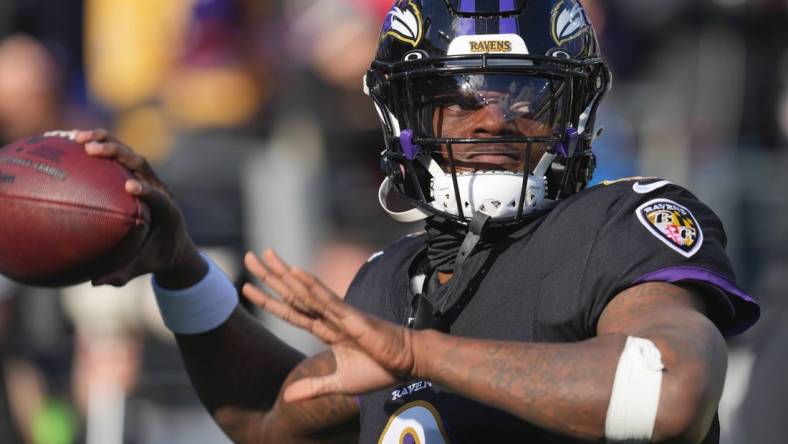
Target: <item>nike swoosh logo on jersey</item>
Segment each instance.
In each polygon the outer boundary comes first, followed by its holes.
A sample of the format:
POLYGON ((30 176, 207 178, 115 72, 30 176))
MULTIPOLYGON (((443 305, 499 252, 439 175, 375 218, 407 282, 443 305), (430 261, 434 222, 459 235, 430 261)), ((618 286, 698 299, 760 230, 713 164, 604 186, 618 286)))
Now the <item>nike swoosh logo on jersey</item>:
POLYGON ((634 191, 639 194, 648 194, 667 185, 671 184, 671 182, 666 180, 663 180, 649 184, 641 184, 640 182, 636 182, 633 186, 634 191))

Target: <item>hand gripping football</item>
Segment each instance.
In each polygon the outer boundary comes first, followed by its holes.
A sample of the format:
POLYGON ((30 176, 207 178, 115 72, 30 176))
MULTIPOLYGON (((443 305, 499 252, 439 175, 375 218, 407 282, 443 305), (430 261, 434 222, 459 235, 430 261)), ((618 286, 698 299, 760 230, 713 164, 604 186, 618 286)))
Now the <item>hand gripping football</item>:
POLYGON ((85 153, 84 146, 73 141, 73 132, 54 132, 12 143, 0 149, 0 273, 14 280, 31 285, 44 286, 65 286, 80 283, 113 271, 128 261, 139 249, 147 235, 150 225, 149 211, 142 201, 124 191, 124 183, 132 174, 115 161, 90 156, 85 153))

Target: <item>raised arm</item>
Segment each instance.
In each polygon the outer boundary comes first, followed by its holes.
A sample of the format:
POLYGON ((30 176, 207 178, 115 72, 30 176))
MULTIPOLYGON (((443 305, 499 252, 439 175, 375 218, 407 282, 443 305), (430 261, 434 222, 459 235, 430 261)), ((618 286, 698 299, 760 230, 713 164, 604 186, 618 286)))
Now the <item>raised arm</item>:
MULTIPOLYGON (((598 336, 584 342, 553 344, 493 341, 456 337, 433 331, 414 331, 363 313, 344 303, 308 274, 291 267, 284 273, 275 272, 279 259, 267 252, 268 271, 261 269, 268 280, 277 280, 288 289, 280 294, 285 302, 280 302, 265 294, 245 291, 257 303, 273 313, 311 331, 331 344, 336 356, 352 344, 360 356, 340 367, 331 378, 315 379, 289 387, 288 399, 300 399, 331 393, 361 393, 390 386, 393 382, 379 377, 373 389, 342 373, 370 367, 369 360, 404 380, 415 378, 428 379, 454 392, 506 411, 542 428, 588 440, 599 441, 606 438, 606 419, 618 365, 629 336, 651 341, 662 355, 661 389, 656 396, 656 418, 651 435, 651 442, 699 443, 709 430, 721 393, 726 365, 726 347, 719 331, 705 315, 702 297, 685 288, 665 283, 645 283, 622 292, 607 305, 598 325, 598 336)), ((639 397, 638 384, 625 395, 639 397)))
MULTIPOLYGON (((228 303, 220 311, 227 314, 208 327, 192 334, 176 334, 177 342, 192 383, 200 399, 226 433, 236 442, 351 442, 356 434, 358 409, 353 399, 339 396, 326 396, 299 403, 286 404, 277 400, 282 387, 306 376, 318 376, 332 372, 333 358, 330 354, 305 360, 303 355, 282 342, 236 304, 237 296, 231 284, 225 282, 217 287, 225 292, 220 299, 228 303)), ((200 288, 210 274, 208 263, 201 257, 186 230, 181 212, 146 160, 102 130, 76 132, 76 141, 86 144, 86 151, 92 155, 112 158, 133 172, 137 179, 126 182, 126 191, 146 201, 151 211, 151 232, 133 261, 122 268, 95 280, 94 284, 123 285, 134 277, 153 272, 159 288, 187 298, 177 303, 183 308, 197 305, 206 292, 193 291, 187 295, 176 292, 200 288)), ((204 312, 214 312, 210 305, 204 312)))
POLYGON ((505 410, 539 426, 585 439, 600 440, 604 438, 606 417, 617 366, 628 335, 651 340, 660 351, 665 368, 652 442, 699 443, 709 430, 721 395, 727 361, 725 344, 718 330, 704 314, 701 298, 687 290, 670 284, 646 283, 622 292, 606 307, 598 327, 599 336, 583 342, 566 344, 540 344, 474 340, 453 337, 432 331, 413 333, 414 374, 441 384, 469 397, 505 410))

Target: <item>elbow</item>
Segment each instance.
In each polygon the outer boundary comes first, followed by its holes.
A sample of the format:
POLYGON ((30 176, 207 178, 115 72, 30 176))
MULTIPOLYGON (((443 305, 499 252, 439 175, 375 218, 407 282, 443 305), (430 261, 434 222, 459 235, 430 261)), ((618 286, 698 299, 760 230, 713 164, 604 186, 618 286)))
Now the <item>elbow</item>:
POLYGON ((653 436, 653 442, 675 444, 697 444, 703 442, 709 431, 716 415, 723 389, 727 367, 727 346, 716 328, 707 323, 708 328, 700 330, 695 336, 683 335, 673 340, 671 346, 665 345, 662 350, 666 369, 663 374, 661 394, 653 436))
POLYGON ((716 413, 722 389, 722 384, 715 384, 707 373, 684 378, 664 384, 653 434, 653 442, 669 444, 697 444, 702 442, 708 433, 716 413))
POLYGON ((253 443, 260 442, 260 438, 265 417, 265 413, 260 411, 251 411, 233 407, 221 407, 216 409, 212 412, 212 416, 217 424, 222 430, 233 442, 240 443, 253 443))
POLYGON ((702 442, 706 435, 711 424, 701 420, 692 412, 687 412, 688 416, 676 413, 667 415, 663 418, 659 418, 654 430, 654 437, 653 442, 663 444, 698 444, 702 442))

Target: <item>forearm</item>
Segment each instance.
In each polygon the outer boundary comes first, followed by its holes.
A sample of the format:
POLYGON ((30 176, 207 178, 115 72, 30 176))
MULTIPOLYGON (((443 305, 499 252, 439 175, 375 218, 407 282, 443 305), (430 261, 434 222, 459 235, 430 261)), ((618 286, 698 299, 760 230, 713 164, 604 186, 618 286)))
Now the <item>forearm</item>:
POLYGON ((584 439, 598 439, 604 436, 606 410, 609 402, 617 363, 626 339, 625 335, 607 335, 579 343, 549 344, 491 341, 460 338, 425 330, 415 335, 414 346, 418 376, 432 381, 460 394, 508 412, 540 427, 584 439))
POLYGON ((223 430, 236 443, 276 442, 281 443, 340 443, 357 441, 358 427, 358 407, 353 396, 328 395, 298 402, 286 402, 283 398, 284 388, 300 379, 331 374, 337 369, 333 353, 326 352, 307 359, 280 341, 241 309, 237 309, 225 323, 214 331, 198 335, 177 335, 178 343, 193 385, 201 399, 223 430))
POLYGON ((595 440, 604 437, 606 416, 618 363, 628 336, 650 339, 659 351, 664 366, 652 442, 677 443, 699 443, 704 438, 714 417, 722 391, 727 363, 726 345, 718 329, 705 315, 703 298, 690 289, 663 283, 646 283, 624 290, 608 304, 598 324, 598 336, 583 342, 552 344, 489 341, 452 337, 432 331, 413 332, 411 341, 414 359, 413 367, 416 376, 431 380, 463 395, 511 413, 537 426, 585 439, 595 440))
POLYGON ((265 412, 271 408, 287 375, 303 357, 264 328, 260 323, 235 304, 235 289, 215 267, 213 272, 209 272, 209 265, 192 246, 165 272, 156 273, 157 294, 166 323, 177 332, 176 337, 187 371, 198 395, 206 407, 230 436, 237 441, 244 441, 243 434, 255 432, 265 412), (209 294, 224 294, 224 297, 209 299, 209 294), (227 319, 214 316, 227 312, 227 319), (198 334, 183 334, 193 332, 206 331, 198 334), (202 307, 195 312, 192 307, 202 307), (214 313, 206 318, 205 313, 214 313))
MULTIPOLYGON (((347 443, 358 442, 359 422, 359 408, 357 400, 354 396, 338 394, 325 395, 298 401, 284 401, 284 390, 282 390, 272 410, 266 414, 259 439, 253 442, 274 442, 283 444, 294 443, 304 444, 313 443, 347 443)), ((284 384, 286 388, 300 379, 331 375, 336 371, 336 359, 331 351, 325 351, 301 362, 290 374, 284 384)))
MULTIPOLYGON (((274 405, 262 409, 257 406, 229 405, 217 407, 214 416, 225 432, 236 443, 273 443, 326 444, 358 442, 358 406, 355 397, 337 394, 321 396, 296 402, 288 402, 283 399, 284 388, 301 379, 332 374, 336 369, 336 363, 332 352, 325 352, 301 361, 288 375, 284 382, 274 405)), ((253 405, 255 400, 250 400, 253 405)))
POLYGON ((183 359, 192 382, 206 407, 210 410, 227 405, 242 406, 252 408, 270 408, 274 401, 283 382, 291 370, 303 359, 303 355, 285 344, 239 307, 223 325, 212 331, 197 335, 177 335, 177 340, 183 359))
MULTIPOLYGON (((414 373, 417 377, 430 380, 462 395, 508 412, 542 428, 588 440, 604 439, 606 417, 617 367, 627 338, 626 333, 616 332, 606 333, 583 342, 552 344, 492 341, 461 338, 424 330, 413 334, 414 373)), ((710 322, 701 315, 682 320, 686 328, 679 330, 667 326, 645 329, 636 335, 651 340, 661 352, 664 367, 656 419, 651 442, 678 443, 699 443, 707 433, 720 398, 725 371, 725 344, 710 322)))
POLYGON ((265 412, 271 408, 287 375, 304 358, 301 354, 285 344, 239 307, 224 324, 212 331, 196 335, 177 335, 177 341, 191 382, 202 402, 228 434, 234 438, 249 429, 249 421, 259 422, 265 412))

